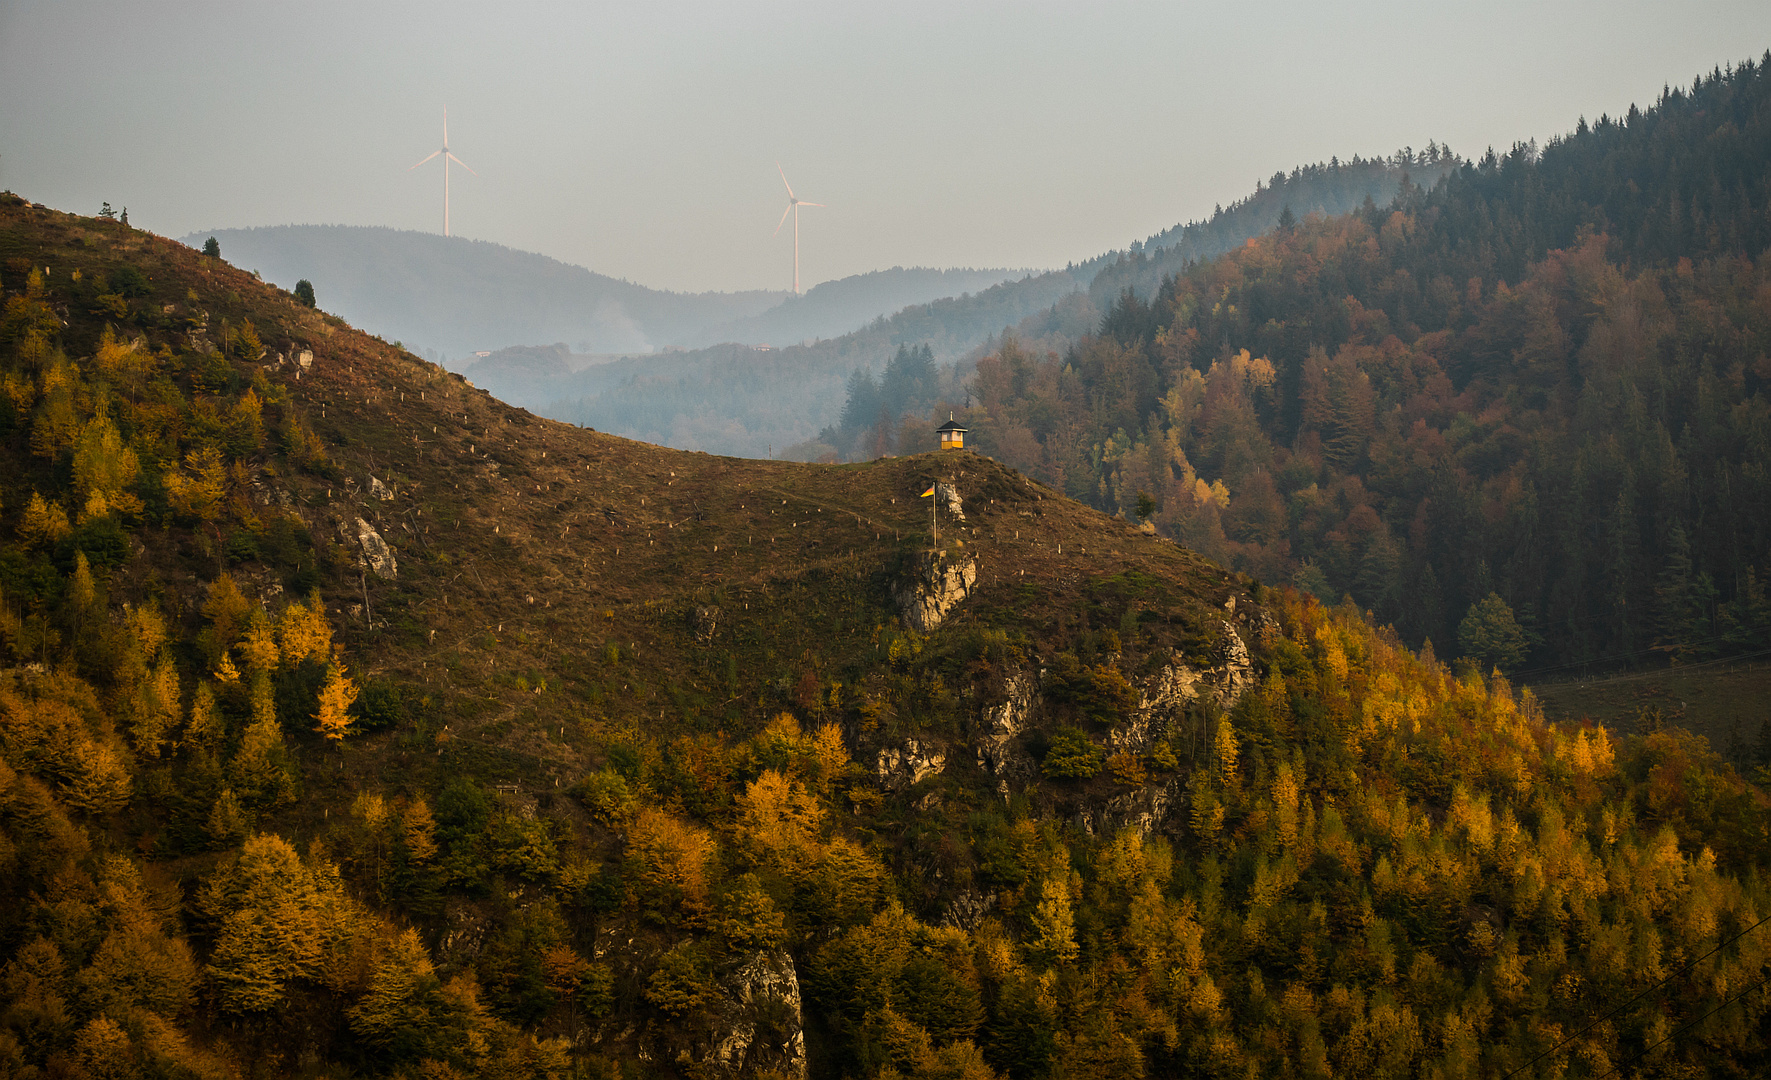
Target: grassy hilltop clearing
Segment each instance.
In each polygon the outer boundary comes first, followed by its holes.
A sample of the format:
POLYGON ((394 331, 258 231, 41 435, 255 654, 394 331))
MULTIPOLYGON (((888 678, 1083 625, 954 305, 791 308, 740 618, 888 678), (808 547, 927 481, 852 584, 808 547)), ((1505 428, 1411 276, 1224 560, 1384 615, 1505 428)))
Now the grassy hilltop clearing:
POLYGON ((62 215, 6 195, 0 209, 0 926, 0 1073, 16 1076, 775 1077, 1438 1076, 1756 1075, 1766 1067, 1767 797, 1676 726, 1624 738, 1579 721, 1556 725, 1501 676, 1412 654, 1357 610, 1258 582, 967 451, 824 466, 722 458, 650 446, 534 417, 231 266, 113 221, 62 215))

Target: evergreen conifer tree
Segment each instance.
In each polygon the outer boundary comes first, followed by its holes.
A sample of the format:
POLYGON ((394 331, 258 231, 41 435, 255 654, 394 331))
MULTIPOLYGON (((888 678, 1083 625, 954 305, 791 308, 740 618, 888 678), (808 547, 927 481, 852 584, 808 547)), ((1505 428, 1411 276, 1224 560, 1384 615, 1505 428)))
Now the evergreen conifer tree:
POLYGON ((1529 643, 1523 630, 1517 622, 1510 606, 1497 593, 1491 592, 1472 606, 1459 627, 1458 640, 1463 654, 1480 663, 1484 671, 1499 669, 1504 672, 1517 669, 1527 655, 1529 643))

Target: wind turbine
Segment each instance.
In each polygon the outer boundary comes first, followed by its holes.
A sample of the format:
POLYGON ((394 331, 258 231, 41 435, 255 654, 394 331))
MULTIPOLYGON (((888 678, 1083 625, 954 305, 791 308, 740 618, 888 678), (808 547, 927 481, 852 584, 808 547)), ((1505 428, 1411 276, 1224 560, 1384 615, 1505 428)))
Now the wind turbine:
POLYGON ((414 170, 440 155, 444 161, 444 237, 450 236, 449 201, 449 164, 452 160, 477 177, 476 172, 451 153, 448 147, 447 120, 447 111, 445 106, 443 114, 443 144, 441 149, 434 152, 408 170, 414 170))
POLYGON ((821 207, 826 205, 797 199, 783 171, 778 161, 777 166, 787 192, 789 203, 774 233, 777 237, 789 214, 792 213, 795 222, 794 245, 794 279, 793 288, 796 295, 800 293, 799 280, 799 218, 798 211, 800 206, 821 207))

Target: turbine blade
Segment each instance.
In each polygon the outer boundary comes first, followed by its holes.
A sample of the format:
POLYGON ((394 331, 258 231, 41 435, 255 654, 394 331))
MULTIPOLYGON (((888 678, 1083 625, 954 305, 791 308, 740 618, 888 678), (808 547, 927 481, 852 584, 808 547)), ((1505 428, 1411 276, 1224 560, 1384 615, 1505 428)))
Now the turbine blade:
POLYGON ((778 161, 777 166, 785 187, 791 200, 796 198, 791 187, 786 178, 783 170, 778 161))
POLYGON ((798 201, 798 205, 814 207, 824 207, 827 205, 812 202, 798 201))
POLYGON ((447 109, 445 105, 443 109, 443 144, 446 149, 448 141, 447 126, 447 109))
POLYGON ((410 168, 413 169, 419 167, 443 153, 445 152, 441 150, 434 152, 410 168))
POLYGON ((776 229, 774 235, 778 235, 788 216, 794 210, 794 204, 790 203, 788 207, 785 209, 776 229))
POLYGON ((473 170, 452 153, 447 153, 448 158, 468 171, 477 177, 477 173, 473 170))

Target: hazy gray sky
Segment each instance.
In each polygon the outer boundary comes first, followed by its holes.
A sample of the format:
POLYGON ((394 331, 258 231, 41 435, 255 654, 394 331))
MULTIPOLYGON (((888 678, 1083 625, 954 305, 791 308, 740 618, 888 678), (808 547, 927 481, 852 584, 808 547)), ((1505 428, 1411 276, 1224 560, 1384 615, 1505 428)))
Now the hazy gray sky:
POLYGON ((777 159, 801 196, 830 206, 803 212, 802 277, 808 283, 893 265, 1046 267, 1116 248, 1245 195, 1261 176, 1334 155, 1376 155, 1437 139, 1466 154, 1570 130, 1576 119, 1652 102, 1662 87, 1771 46, 1771 6, 1763 1, 1443 4, 1427 2, 1259 3, 637 3, 109 2, 0 0, 0 185, 62 209, 93 214, 106 199, 157 233, 283 223, 349 223, 441 231, 441 175, 407 168, 439 145, 442 106, 449 106, 451 148, 480 175, 454 174, 453 233, 539 252, 657 287, 687 289, 787 288, 791 277, 791 227, 770 236, 785 204, 777 159))

